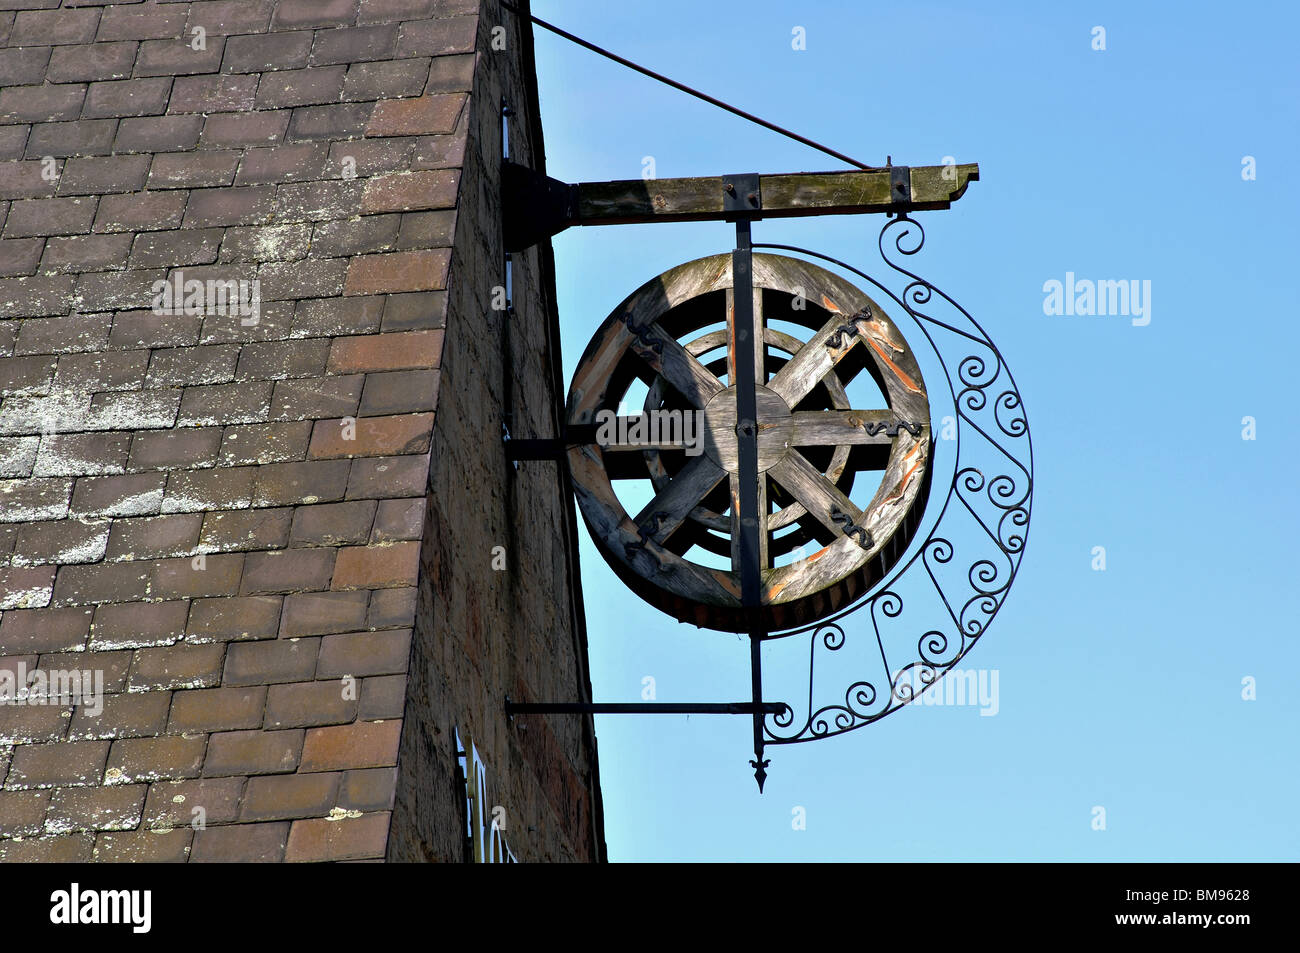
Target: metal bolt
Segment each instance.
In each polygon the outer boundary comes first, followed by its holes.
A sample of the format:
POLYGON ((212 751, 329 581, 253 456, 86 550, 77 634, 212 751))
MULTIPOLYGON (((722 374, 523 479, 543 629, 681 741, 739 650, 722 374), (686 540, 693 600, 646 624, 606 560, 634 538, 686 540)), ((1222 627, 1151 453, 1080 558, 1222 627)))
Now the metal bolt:
POLYGON ((735 193, 735 189, 734 185, 730 183, 726 183, 724 186, 724 190, 729 194, 734 195, 735 193))

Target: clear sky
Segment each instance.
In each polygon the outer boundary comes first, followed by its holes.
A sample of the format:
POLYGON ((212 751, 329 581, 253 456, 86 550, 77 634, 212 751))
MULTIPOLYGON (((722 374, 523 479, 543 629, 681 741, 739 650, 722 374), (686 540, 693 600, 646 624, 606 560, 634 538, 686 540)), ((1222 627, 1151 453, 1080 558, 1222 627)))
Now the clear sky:
MULTIPOLYGON (((1297 198, 1293 161, 1300 152, 1295 41, 1300 7, 1282 0, 1238 6, 1204 3, 833 3, 535 0, 535 13, 630 58, 870 163, 979 162, 981 178, 951 210, 919 213, 928 243, 911 264, 965 306, 1000 346, 1024 396, 1036 452, 1034 513, 1026 556, 1004 609, 962 665, 999 672, 999 711, 914 705, 839 738, 774 749, 766 793, 758 795, 749 765, 751 724, 745 717, 603 716, 597 719, 608 848, 612 860, 1248 860, 1300 858, 1296 591, 1298 446, 1295 409, 1297 198), (1150 281, 1150 324, 1119 316, 1044 315, 1044 282, 1077 278, 1150 281), (1094 547, 1105 547, 1106 569, 1094 570, 1094 547), (1105 51, 1093 49, 1096 26, 1105 27, 1105 51), (1242 699, 1245 678, 1254 678, 1256 700, 1242 699), (1254 157, 1255 179, 1243 179, 1245 156, 1254 157), (1105 808, 1105 830, 1094 830, 1095 807, 1105 808), (801 26, 807 49, 791 48, 801 26)), ((536 39, 549 174, 570 181, 638 178, 649 155, 659 177, 840 169, 836 161, 630 72, 538 29, 536 39)), ((748 646, 741 637, 681 625, 637 599, 606 567, 583 531, 582 566, 596 700, 636 701, 649 674, 662 701, 739 701, 748 697, 748 646)), ((627 294, 667 267, 733 247, 731 226, 703 223, 571 229, 555 239, 566 373, 571 373, 594 330, 627 294)), ((754 240, 803 245, 876 271, 879 215, 757 222, 754 240)))

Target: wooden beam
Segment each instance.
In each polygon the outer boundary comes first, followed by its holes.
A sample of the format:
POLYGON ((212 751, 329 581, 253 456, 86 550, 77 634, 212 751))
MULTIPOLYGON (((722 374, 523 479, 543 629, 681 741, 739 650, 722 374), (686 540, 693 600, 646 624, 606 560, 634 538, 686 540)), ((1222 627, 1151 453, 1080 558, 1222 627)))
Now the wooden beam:
MULTIPOLYGON (((909 210, 945 209, 962 196, 970 182, 979 180, 978 164, 910 167, 910 189, 906 197, 891 195, 891 170, 884 167, 868 171, 760 175, 761 210, 756 213, 763 218, 890 212, 909 210)), ((577 188, 575 225, 598 225, 682 221, 722 220, 728 214, 724 208, 724 176, 578 183, 577 188)))

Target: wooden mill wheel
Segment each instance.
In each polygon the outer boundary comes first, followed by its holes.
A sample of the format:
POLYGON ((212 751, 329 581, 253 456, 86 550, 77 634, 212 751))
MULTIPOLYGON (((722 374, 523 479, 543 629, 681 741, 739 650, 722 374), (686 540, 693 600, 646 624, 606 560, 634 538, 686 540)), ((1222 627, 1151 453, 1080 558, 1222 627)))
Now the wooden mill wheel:
POLYGON ((572 446, 568 458, 579 505, 597 547, 620 578, 644 599, 681 620, 724 631, 749 631, 741 600, 738 516, 739 482, 735 361, 754 361, 758 418, 759 511, 767 523, 760 537, 763 624, 769 631, 807 624, 837 611, 864 593, 898 561, 919 524, 929 484, 931 436, 928 399, 920 370, 901 332, 876 302, 838 275, 799 259, 756 253, 753 257, 755 345, 739 355, 734 341, 731 255, 716 255, 677 266, 642 286, 615 309, 593 337, 574 374, 568 405, 569 425, 598 425, 598 442, 572 446), (888 409, 854 409, 845 387, 864 370, 875 380, 888 409), (613 422, 638 379, 647 386, 641 416, 634 409, 613 422), (701 439, 686 449, 675 424, 694 412, 701 439), (633 495, 624 481, 641 481, 641 496, 650 498, 630 516, 613 481, 626 499, 633 495), (868 497, 859 473, 884 471, 868 497), (776 321, 812 332, 802 337, 770 326, 776 321))

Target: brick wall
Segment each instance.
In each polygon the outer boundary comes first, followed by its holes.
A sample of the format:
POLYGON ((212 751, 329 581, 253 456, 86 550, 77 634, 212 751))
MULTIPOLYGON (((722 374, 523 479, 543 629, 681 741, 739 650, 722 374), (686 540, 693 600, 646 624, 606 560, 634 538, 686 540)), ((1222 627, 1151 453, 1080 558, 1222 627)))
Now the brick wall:
POLYGON ((106 695, 99 715, 89 703, 0 705, 0 857, 6 861, 463 859, 464 814, 451 736, 456 729, 482 752, 520 860, 603 858, 594 739, 588 719, 521 719, 511 726, 500 712, 503 695, 570 698, 588 693, 570 499, 554 464, 506 465, 498 436, 506 408, 522 434, 553 434, 559 363, 549 246, 515 258, 513 317, 491 311, 491 288, 503 282, 497 186, 501 96, 513 101, 512 148, 527 162, 542 156, 529 32, 491 1, 428 0, 216 0, 103 4, 83 0, 0 0, 0 669, 101 672, 106 695), (156 282, 243 281, 260 292, 256 320, 215 307, 211 288, 195 307, 158 308, 156 282), (506 547, 508 571, 490 569, 494 545, 506 547), (506 27, 505 49, 492 49, 493 26, 506 27))

